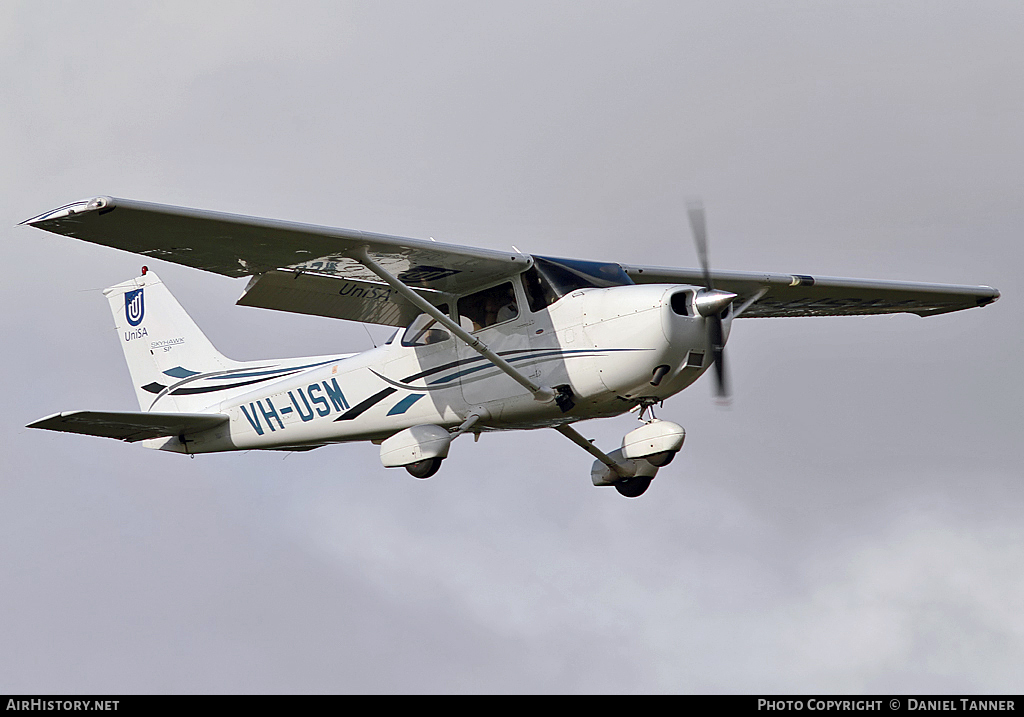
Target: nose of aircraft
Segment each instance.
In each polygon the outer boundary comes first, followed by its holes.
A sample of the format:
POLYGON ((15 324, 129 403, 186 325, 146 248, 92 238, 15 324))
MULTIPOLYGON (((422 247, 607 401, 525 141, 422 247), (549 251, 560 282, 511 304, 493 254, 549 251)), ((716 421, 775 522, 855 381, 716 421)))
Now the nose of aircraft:
POLYGON ((738 296, 733 292, 703 288, 688 288, 684 290, 674 287, 666 294, 665 328, 671 354, 677 363, 665 362, 676 371, 666 376, 669 380, 665 386, 666 391, 674 392, 682 389, 709 368, 714 367, 716 380, 716 394, 724 399, 728 394, 724 357, 724 347, 729 335, 731 326, 731 305, 738 296))

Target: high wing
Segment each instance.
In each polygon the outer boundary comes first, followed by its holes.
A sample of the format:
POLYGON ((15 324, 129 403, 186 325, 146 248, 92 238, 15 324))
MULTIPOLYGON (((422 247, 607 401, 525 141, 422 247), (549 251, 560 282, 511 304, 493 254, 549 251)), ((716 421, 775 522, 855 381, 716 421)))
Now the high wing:
POLYGON ((354 257, 365 251, 370 258, 435 306, 448 302, 450 294, 462 294, 522 271, 529 266, 529 256, 451 245, 437 242, 183 208, 108 197, 99 197, 61 207, 23 222, 43 230, 232 277, 255 276, 238 304, 404 327, 420 311, 384 283, 354 257))
MULTIPOLYGON (((740 317, 796 317, 886 314, 907 312, 923 316, 930 316, 990 304, 1000 297, 999 291, 990 287, 873 280, 770 273, 711 271, 715 288, 737 293, 735 304, 739 308, 750 302, 740 317)), ((635 283, 681 283, 702 286, 705 280, 701 270, 622 265, 625 271, 635 283)))
MULTIPOLYGON (((106 197, 100 197, 62 207, 22 222, 44 230, 233 277, 253 276, 237 304, 404 327, 422 310, 368 268, 373 262, 429 303, 439 307, 457 296, 494 283, 527 269, 532 259, 528 256, 393 236, 212 212, 106 197)), ((789 274, 710 271, 716 288, 736 293, 741 317, 777 317, 882 314, 906 312, 927 316, 989 304, 999 298, 999 291, 989 287, 882 281, 789 274)), ((705 285, 703 270, 621 265, 633 282, 705 285)))
POLYGON ((26 427, 96 436, 114 438, 128 442, 135 442, 147 439, 193 433, 212 428, 227 422, 230 416, 224 414, 210 414, 131 412, 72 411, 54 414, 31 423, 26 427))

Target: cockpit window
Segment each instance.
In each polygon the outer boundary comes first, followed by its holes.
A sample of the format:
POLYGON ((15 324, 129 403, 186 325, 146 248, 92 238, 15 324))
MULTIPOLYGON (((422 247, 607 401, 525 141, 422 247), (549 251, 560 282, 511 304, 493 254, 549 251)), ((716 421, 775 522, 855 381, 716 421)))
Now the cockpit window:
POLYGON ((466 331, 475 331, 499 323, 515 319, 519 314, 514 288, 512 282, 507 282, 462 298, 458 302, 458 309, 460 317, 460 324, 466 331))
MULTIPOLYGON (((431 316, 427 314, 419 314, 405 331, 402 336, 401 344, 406 347, 419 346, 424 346, 438 343, 450 339, 450 334, 431 316)), ((448 306, 444 304, 437 307, 441 313, 448 314, 448 306)))
POLYGON ((537 312, 554 303, 563 296, 582 288, 600 288, 629 285, 634 283, 619 264, 560 259, 534 256, 534 265, 522 275, 529 305, 533 312, 537 312))

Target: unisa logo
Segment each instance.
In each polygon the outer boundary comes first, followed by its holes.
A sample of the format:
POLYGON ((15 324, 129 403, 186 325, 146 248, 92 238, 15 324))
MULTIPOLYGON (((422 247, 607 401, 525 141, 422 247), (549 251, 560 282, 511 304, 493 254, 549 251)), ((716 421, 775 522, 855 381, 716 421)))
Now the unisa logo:
POLYGON ((130 326, 137 326, 142 322, 144 315, 144 309, 143 290, 142 288, 125 293, 125 308, 126 318, 130 326))

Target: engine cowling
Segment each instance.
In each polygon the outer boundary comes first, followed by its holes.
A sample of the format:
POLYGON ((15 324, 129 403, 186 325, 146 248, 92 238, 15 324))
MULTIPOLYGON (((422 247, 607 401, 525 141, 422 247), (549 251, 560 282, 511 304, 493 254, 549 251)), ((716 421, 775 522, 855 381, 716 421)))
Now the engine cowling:
POLYGON ((428 459, 447 457, 451 441, 451 434, 444 428, 431 424, 421 424, 406 429, 395 434, 381 443, 380 458, 384 467, 402 467, 428 459))

